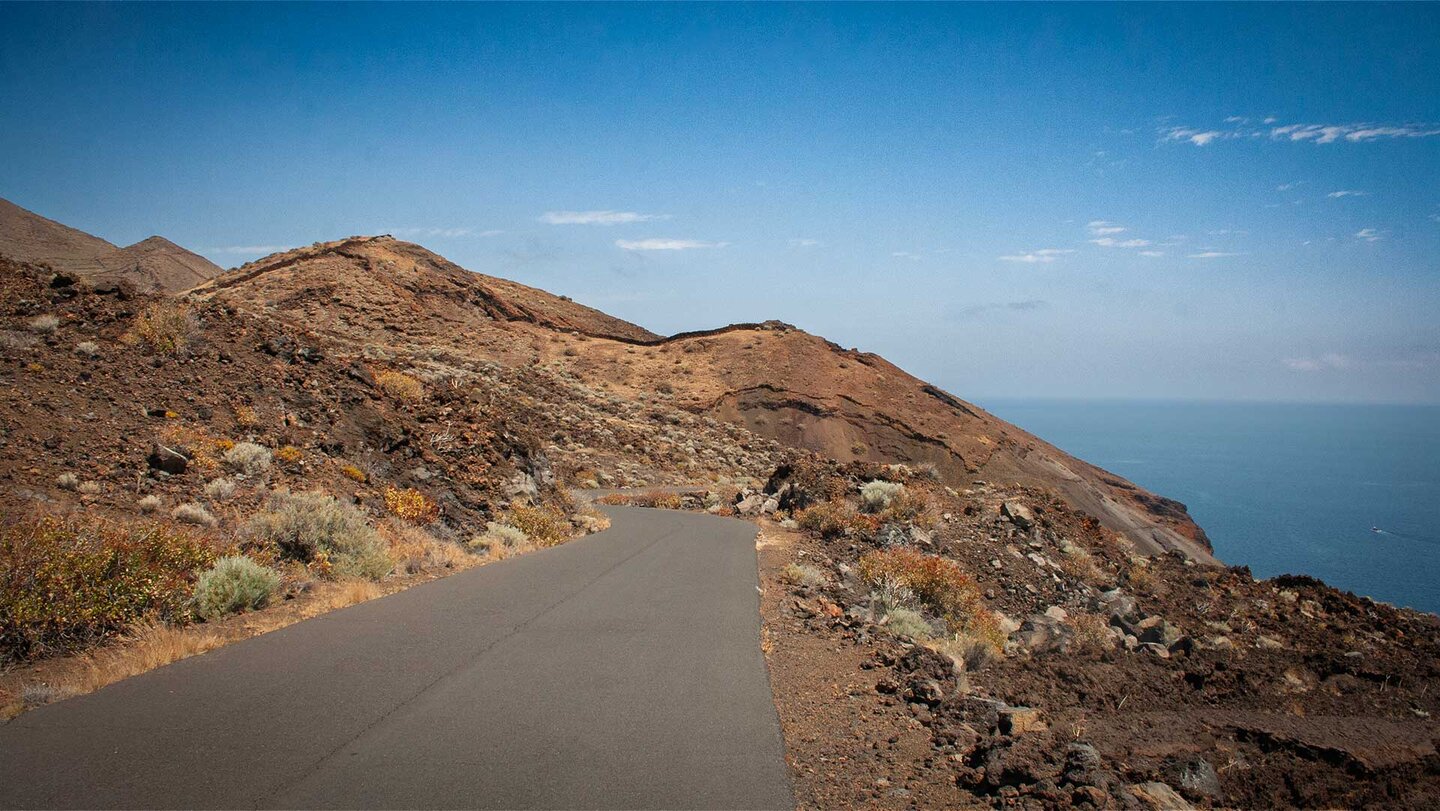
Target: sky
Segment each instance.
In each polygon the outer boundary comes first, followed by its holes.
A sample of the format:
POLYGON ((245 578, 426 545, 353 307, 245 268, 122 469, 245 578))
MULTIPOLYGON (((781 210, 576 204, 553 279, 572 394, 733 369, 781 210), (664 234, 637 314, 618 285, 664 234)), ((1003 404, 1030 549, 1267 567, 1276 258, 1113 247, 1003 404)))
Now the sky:
POLYGON ((286 248, 356 234, 387 233, 419 243, 466 267, 562 293, 663 334, 775 318, 886 358, 967 399, 1031 397, 1440 403, 1440 4, 920 5, 48 5, 0 4, 0 197, 122 245, 159 233, 228 267, 286 248))

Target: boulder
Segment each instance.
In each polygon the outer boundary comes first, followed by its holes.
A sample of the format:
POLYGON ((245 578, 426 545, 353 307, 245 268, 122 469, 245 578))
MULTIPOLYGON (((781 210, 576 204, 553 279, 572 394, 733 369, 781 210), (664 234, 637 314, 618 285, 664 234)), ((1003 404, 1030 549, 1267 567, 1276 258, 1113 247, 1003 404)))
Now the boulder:
POLYGON ((1035 522, 1033 511, 1021 504, 1013 501, 1005 501, 1001 507, 1001 514, 1021 530, 1029 529, 1035 522))
POLYGON ((1130 792, 1146 807, 1160 811, 1189 811, 1192 807, 1168 785, 1164 783, 1151 781, 1146 783, 1130 786, 1130 792))
POLYGON ((745 516, 752 516, 760 514, 761 509, 766 502, 766 498, 760 494, 753 494, 743 498, 735 504, 735 509, 738 514, 745 516))
POLYGON ((172 475, 184 474, 188 466, 189 458, 179 451, 157 443, 152 446, 147 462, 150 468, 172 475))
POLYGON ((1043 731, 1049 727, 1041 720, 1041 714, 1038 709, 1020 706, 1011 706, 999 710, 998 717, 998 726, 1001 732, 1008 735, 1017 736, 1030 732, 1043 731))

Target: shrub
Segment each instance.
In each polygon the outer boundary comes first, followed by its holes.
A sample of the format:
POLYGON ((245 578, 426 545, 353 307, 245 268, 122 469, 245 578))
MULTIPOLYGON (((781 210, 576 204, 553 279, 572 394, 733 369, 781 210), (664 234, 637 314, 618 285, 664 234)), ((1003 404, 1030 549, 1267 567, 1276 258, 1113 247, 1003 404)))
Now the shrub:
POLYGON ((916 639, 928 639, 935 631, 923 615, 912 609, 897 606, 889 610, 883 624, 893 635, 910 637, 916 639))
POLYGON ((827 581, 824 573, 815 567, 791 562, 785 567, 782 573, 782 578, 791 585, 814 588, 822 585, 827 581))
POLYGON ((254 539, 275 545, 283 557, 305 563, 317 563, 316 568, 329 575, 359 577, 376 580, 388 574, 393 567, 382 540, 359 509, 320 492, 293 494, 283 491, 273 493, 265 510, 252 517, 246 527, 247 534, 254 539))
POLYGON ((466 545, 476 552, 494 552, 501 549, 508 550, 519 550, 529 545, 529 538, 523 531, 516 527, 506 524, 492 521, 487 523, 486 533, 472 538, 466 545))
POLYGON ((903 488, 895 494, 881 511, 880 520, 898 523, 910 523, 928 527, 934 524, 933 512, 930 498, 925 492, 912 488, 903 488))
POLYGON ((269 450, 257 444, 249 442, 239 442, 226 451, 223 458, 226 466, 238 473, 249 475, 259 475, 265 473, 270 467, 272 455, 269 450))
POLYGON ((437 519, 439 512, 439 507, 434 501, 419 491, 412 488, 399 489, 389 485, 384 492, 384 502, 389 511, 399 517, 417 524, 429 524, 437 519))
POLYGON ((293 465, 299 462, 303 457, 303 453, 297 448, 292 445, 285 445, 274 452, 274 458, 282 463, 288 465, 293 465))
POLYGON ((234 407, 235 422, 239 427, 252 428, 258 426, 260 422, 259 416, 256 410, 252 406, 242 404, 234 407))
POLYGON ((194 593, 195 612, 204 619, 212 620, 229 613, 262 608, 280 585, 280 575, 243 555, 220 558, 213 567, 199 576, 194 593))
POLYGON ((217 478, 206 484, 204 490, 205 497, 213 502, 222 502, 230 500, 235 495, 236 487, 233 481, 223 478, 217 478))
POLYGON ((544 547, 554 546, 569 540, 569 521, 547 509, 516 506, 511 509, 506 523, 520 530, 535 544, 544 547))
POLYGON ((908 589, 919 604, 946 622, 952 633, 974 636, 994 643, 997 648, 1004 646, 1004 636, 994 615, 984 605, 977 586, 955 561, 905 548, 896 548, 870 552, 860 558, 857 570, 861 579, 873 587, 890 586, 908 589))
POLYGON ((362 469, 355 465, 351 464, 344 464, 340 470, 341 474, 346 478, 362 484, 368 482, 368 476, 362 469))
POLYGON ((85 341, 77 344, 75 348, 76 354, 86 358, 94 358, 98 356, 100 352, 99 346, 95 343, 90 341, 85 341))
POLYGON ((23 705, 26 709, 30 709, 57 701, 65 696, 59 687, 45 683, 32 683, 25 685, 22 690, 21 699, 23 705))
POLYGON ((67 472, 59 475, 56 480, 56 485, 62 489, 73 491, 79 489, 80 481, 77 475, 73 473, 67 472))
POLYGON ((860 491, 861 507, 864 512, 871 513, 878 513, 890 506, 892 500, 905 490, 904 485, 881 480, 873 480, 863 485, 860 491))
POLYGON ((597 499, 598 503, 609 505, 646 507, 651 508, 680 510, 684 504, 681 494, 652 491, 643 493, 628 494, 624 493, 614 493, 597 499))
POLYGON ((388 539, 390 556, 395 563, 397 570, 407 573, 414 573, 429 569, 442 568, 452 568, 463 563, 465 555, 457 544, 437 539, 422 528, 391 518, 381 529, 382 534, 388 539))
POLYGON ((403 373, 388 370, 380 373, 375 376, 376 383, 386 394, 406 402, 415 402, 424 398, 425 393, 423 385, 419 380, 403 373))
POLYGON ((149 495, 140 499, 137 503, 137 507, 142 514, 150 514, 159 510, 162 505, 161 499, 155 495, 149 495))
POLYGON ((55 315, 46 314, 34 317, 28 323, 29 328, 38 333, 47 334, 54 333, 58 328, 60 321, 55 315))
POLYGON ((872 521, 863 516, 859 516, 849 504, 841 499, 817 504, 801 511, 796 519, 801 528, 819 533, 823 538, 833 538, 852 532, 875 528, 872 521))
POLYGON ((161 621, 181 621, 188 615, 188 603, 194 574, 214 561, 215 551, 203 537, 176 525, 139 525, 82 517, 66 519, 47 517, 0 524, 0 660, 9 660, 77 649, 114 634, 145 617, 161 621))
POLYGON ((37 342, 34 337, 22 332, 11 330, 0 331, 0 348, 12 350, 27 350, 35 346, 37 342))
POLYGON ((1075 613, 1068 616, 1065 622, 1071 633, 1071 649, 1076 652, 1089 653, 1102 653, 1114 648, 1116 642, 1110 632, 1110 625, 1106 618, 1096 613, 1075 613))
POLYGON ((81 483, 76 489, 80 493, 86 495, 97 495, 102 492, 102 487, 98 481, 88 480, 81 483))
POLYGON ((172 512, 172 517, 177 520, 186 523, 209 527, 213 527, 218 523, 218 519, 201 504, 191 502, 176 507, 172 512))
POLYGON ((159 353, 171 355, 182 354, 192 341, 196 328, 196 321, 187 306, 177 301, 163 301, 152 304, 135 317, 125 337, 128 342, 142 344, 159 353))

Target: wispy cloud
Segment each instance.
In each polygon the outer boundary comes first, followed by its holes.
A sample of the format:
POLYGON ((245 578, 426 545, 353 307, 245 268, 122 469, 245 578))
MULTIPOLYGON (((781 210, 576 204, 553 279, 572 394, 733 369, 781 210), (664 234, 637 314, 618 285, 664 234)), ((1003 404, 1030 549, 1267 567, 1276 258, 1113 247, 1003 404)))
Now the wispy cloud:
POLYGON ((1305 185, 1305 181, 1297 181, 1295 182, 1287 183, 1276 186, 1276 191, 1282 192, 1294 190, 1300 186, 1305 185))
POLYGON ((728 242, 710 242, 682 239, 649 238, 638 240, 616 240, 615 245, 623 250, 632 251, 677 251, 697 249, 711 249, 727 247, 728 242))
POLYGON ((1245 255, 1243 253, 1235 252, 1228 252, 1212 250, 1206 250, 1195 253, 1188 254, 1186 258, 1197 259, 1212 259, 1233 257, 1245 255))
POLYGON ((923 255, 919 253, 907 251, 896 251, 891 254, 892 257, 914 260, 919 260, 923 258, 923 255))
POLYGON ((591 211, 547 211, 539 217, 539 221, 549 224, 564 225, 603 225, 608 226, 670 219, 670 215, 662 214, 646 214, 628 211, 593 210, 591 211))
POLYGON ((1015 254, 998 256, 998 259, 1002 261, 1024 263, 1050 263, 1055 261, 1058 256, 1075 253, 1074 249, 1061 249, 1047 248, 1015 254))
POLYGON ((1151 241, 1143 239, 1128 239, 1120 240, 1110 237, 1103 237, 1095 239, 1088 240, 1093 244, 1103 247, 1110 248, 1137 248, 1151 246, 1151 241))
POLYGON ((816 239, 803 238, 799 239, 791 239, 787 242, 791 247, 802 248, 819 246, 823 243, 816 239))
POLYGON ((1166 252, 1157 250, 1145 250, 1139 252, 1139 255, 1152 258, 1164 257, 1166 252))
POLYGON ((1352 235, 1357 239, 1369 242, 1375 242, 1383 239, 1383 233, 1374 228, 1363 228, 1352 235))
POLYGON ((292 250, 294 246, 282 245, 256 245, 252 246, 229 246, 210 248, 204 252, 208 253, 242 255, 265 255, 292 250))
POLYGON ((1100 220, 1093 220, 1086 225, 1088 229, 1094 236, 1102 236, 1116 234, 1124 232, 1126 228, 1111 222, 1100 220))
POLYGON ((1350 369, 1354 364, 1352 358, 1344 354, 1331 352, 1312 357, 1294 357, 1282 359, 1282 363, 1292 371, 1309 373, 1325 371, 1350 369))
POLYGON ((1326 197, 1333 199, 1338 199, 1348 197, 1361 197, 1370 195, 1368 191, 1352 190, 1339 190, 1328 193, 1326 197))
POLYGON ((964 317, 972 317, 991 312, 1025 312, 1039 310, 1048 306, 1047 301, 1036 299, 1007 302, 979 304, 965 306, 953 311, 956 315, 964 317))
POLYGON ((1400 138, 1423 138, 1440 136, 1440 126, 1432 124, 1378 124, 1365 122, 1341 124, 1280 124, 1273 118, 1264 119, 1265 126, 1253 126, 1247 119, 1232 117, 1225 120, 1227 127, 1207 128, 1187 126, 1162 126, 1158 131, 1161 141, 1189 143, 1202 148, 1216 141, 1243 139, 1267 139, 1284 142, 1308 142, 1318 144, 1329 144, 1339 142, 1359 143, 1400 138))
POLYGON ((487 230, 477 231, 471 228, 458 227, 454 228, 430 227, 409 227, 409 228, 388 229, 387 233, 397 237, 453 238, 468 237, 492 237, 505 233, 501 230, 487 230))

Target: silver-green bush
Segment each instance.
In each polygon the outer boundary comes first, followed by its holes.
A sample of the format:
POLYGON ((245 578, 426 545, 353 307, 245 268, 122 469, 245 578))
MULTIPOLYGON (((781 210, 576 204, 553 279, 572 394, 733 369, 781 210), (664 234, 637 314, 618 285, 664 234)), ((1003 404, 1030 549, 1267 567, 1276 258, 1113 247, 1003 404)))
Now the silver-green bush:
POLYGON ((257 444, 249 442, 238 442, 225 453, 224 460, 227 467, 236 472, 248 475, 257 475, 265 473, 270 468, 272 455, 271 451, 257 444))
POLYGON ((252 538, 277 545, 283 557, 307 563, 323 553, 329 561, 336 576, 379 580, 394 568, 384 542, 359 509, 321 492, 293 493, 277 490, 271 497, 265 510, 253 516, 245 529, 252 538))
POLYGON ((199 576, 194 593, 195 611, 201 618, 211 620, 229 613, 257 609, 264 606, 280 585, 280 578, 278 574, 243 555, 223 557, 210 569, 199 576))
POLYGON ((894 635, 910 637, 916 639, 929 638, 934 632, 932 626, 921 614, 911 609, 900 607, 891 608, 883 625, 894 635))
POLYGON ((880 512, 890 505, 891 501, 904 490, 904 485, 880 480, 874 480, 863 485, 860 491, 862 511, 870 513, 880 512))

